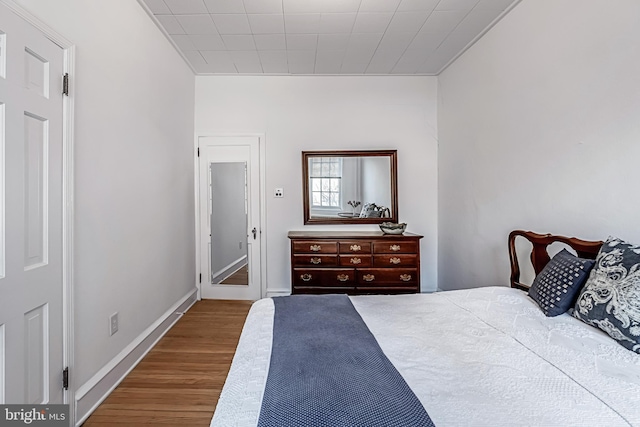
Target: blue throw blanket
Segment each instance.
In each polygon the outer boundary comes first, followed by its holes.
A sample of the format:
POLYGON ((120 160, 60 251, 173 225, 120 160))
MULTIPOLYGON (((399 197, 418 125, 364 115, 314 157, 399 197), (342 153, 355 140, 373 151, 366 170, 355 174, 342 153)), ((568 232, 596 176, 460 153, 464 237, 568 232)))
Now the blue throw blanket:
POLYGON ((273 298, 275 306, 272 355, 258 425, 262 427, 306 426, 321 427, 361 426, 366 427, 386 426, 401 427, 435 426, 429 416, 402 377, 385 355, 346 295, 298 295, 273 298))

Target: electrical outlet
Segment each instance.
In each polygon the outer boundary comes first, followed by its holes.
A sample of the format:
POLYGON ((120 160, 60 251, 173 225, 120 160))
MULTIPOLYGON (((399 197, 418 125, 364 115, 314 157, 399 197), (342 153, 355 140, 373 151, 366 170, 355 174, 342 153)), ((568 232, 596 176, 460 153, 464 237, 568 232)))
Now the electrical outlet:
POLYGON ((284 193, 283 188, 275 188, 274 195, 274 197, 278 198, 282 198, 284 197, 284 193))
POLYGON ((113 313, 109 318, 109 330, 110 336, 113 336, 118 330, 118 312, 113 313))

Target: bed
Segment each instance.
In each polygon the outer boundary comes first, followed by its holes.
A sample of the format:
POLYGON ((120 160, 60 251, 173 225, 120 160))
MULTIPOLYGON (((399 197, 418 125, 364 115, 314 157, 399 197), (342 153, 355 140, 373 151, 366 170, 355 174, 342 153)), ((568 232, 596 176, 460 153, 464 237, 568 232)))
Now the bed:
MULTIPOLYGON (((493 426, 640 426, 640 354, 623 347, 606 333, 566 313, 555 317, 547 317, 525 291, 528 287, 520 282, 520 271, 515 242, 520 235, 532 243, 531 262, 536 275, 540 275, 549 262, 548 246, 557 241, 571 247, 581 258, 594 259, 604 243, 514 230, 509 237, 509 253, 511 264, 511 287, 500 286, 426 294, 353 296, 348 299, 384 354, 428 415, 430 425, 410 421, 373 423, 378 425, 493 426)), ((280 344, 274 349, 274 299, 263 299, 254 304, 247 318, 234 359, 211 422, 213 427, 288 425, 330 426, 347 425, 373 426, 371 422, 336 422, 334 416, 351 398, 319 410, 302 405, 300 422, 288 418, 264 420, 273 398, 268 399, 275 369, 272 364, 280 344)), ((299 405, 285 401, 285 408, 299 405)), ((280 390, 277 400, 288 392, 280 390)), ((375 411, 387 405, 375 404, 375 411)))

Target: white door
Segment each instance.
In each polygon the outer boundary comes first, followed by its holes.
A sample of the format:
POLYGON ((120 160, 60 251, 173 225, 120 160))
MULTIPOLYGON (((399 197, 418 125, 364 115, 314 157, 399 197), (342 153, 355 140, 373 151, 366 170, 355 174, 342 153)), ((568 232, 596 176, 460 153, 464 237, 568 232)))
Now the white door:
POLYGON ((200 238, 201 297, 207 299, 233 299, 256 300, 261 297, 261 256, 260 203, 260 160, 259 137, 199 137, 200 238))
POLYGON ((0 3, 0 146, 0 207, 0 320, 0 403, 42 404, 63 402, 62 378, 63 358, 62 199, 62 128, 63 108, 62 93, 63 50, 0 3))

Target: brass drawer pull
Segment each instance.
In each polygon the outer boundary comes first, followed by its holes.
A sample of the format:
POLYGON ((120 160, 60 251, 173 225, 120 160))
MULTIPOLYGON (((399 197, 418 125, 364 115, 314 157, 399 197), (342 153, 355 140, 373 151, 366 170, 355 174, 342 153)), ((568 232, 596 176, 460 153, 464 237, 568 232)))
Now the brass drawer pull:
POLYGON ((308 282, 312 279, 312 275, 310 274, 302 274, 300 277, 303 281, 308 282))
POLYGON ((355 252, 357 251, 361 251, 362 249, 360 245, 351 245, 350 248, 351 251, 355 252))
POLYGON ((355 257, 353 258, 351 258, 350 261, 351 264, 359 264, 363 261, 359 258, 355 257))
POLYGON ((363 276, 363 280, 367 282, 373 282, 371 281, 375 280, 375 276, 371 274, 367 274, 363 276))
POLYGON ((312 264, 316 265, 321 263, 322 262, 321 258, 316 257, 312 257, 310 260, 311 264, 312 264))
POLYGON ((411 280, 412 278, 413 277, 409 274, 401 274, 400 276, 400 280, 407 282, 411 280))
POLYGON ((393 257, 389 259, 391 264, 395 264, 396 265, 401 263, 401 259, 397 257, 393 257))
POLYGON ((391 245, 390 248, 390 250, 395 252, 400 251, 401 248, 400 245, 391 245))
POLYGON ((349 275, 345 274, 341 274, 337 275, 337 280, 341 282, 345 282, 349 280, 349 275))
POLYGON ((311 245, 310 247, 310 251, 315 252, 319 252, 321 250, 321 246, 319 245, 311 245))

